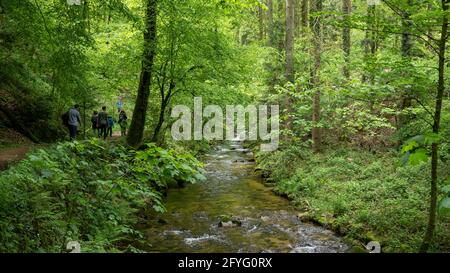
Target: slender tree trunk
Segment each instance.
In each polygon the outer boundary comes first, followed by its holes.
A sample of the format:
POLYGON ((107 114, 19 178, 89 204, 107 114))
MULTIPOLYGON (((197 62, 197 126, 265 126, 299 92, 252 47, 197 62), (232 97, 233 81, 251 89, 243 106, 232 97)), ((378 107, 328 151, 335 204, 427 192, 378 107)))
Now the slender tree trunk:
POLYGON ((294 12, 294 17, 295 33, 295 37, 299 37, 301 33, 301 14, 302 4, 302 0, 294 0, 294 7, 295 5, 294 12))
POLYGON ((156 127, 155 128, 154 133, 152 138, 152 142, 158 143, 160 133, 162 128, 165 121, 165 118, 166 110, 168 106, 174 90, 176 86, 175 81, 171 80, 169 85, 169 89, 166 95, 164 95, 164 87, 161 88, 161 102, 159 119, 156 127))
MULTIPOLYGON (((320 84, 319 76, 319 72, 321 64, 322 38, 321 22, 320 16, 316 16, 313 21, 311 26, 313 33, 313 52, 314 62, 313 67, 311 73, 311 83, 313 88, 317 88, 313 97, 312 118, 313 126, 312 131, 313 151, 317 153, 321 151, 321 131, 318 125, 319 121, 320 121, 321 111, 320 105, 321 95, 318 85, 320 84)), ((314 0, 313 11, 316 12, 322 12, 322 0, 314 0)))
POLYGON ((258 16, 259 30, 259 39, 261 42, 264 38, 264 13, 262 7, 263 6, 258 6, 257 11, 258 16))
MULTIPOLYGON (((294 60, 294 42, 295 28, 294 15, 295 17, 294 10, 295 12, 294 0, 286 0, 286 69, 285 74, 286 78, 289 82, 293 84, 295 83, 294 60)), ((285 94, 285 105, 287 112, 288 117, 286 124, 286 129, 292 130, 292 102, 290 94, 285 94)))
MULTIPOLYGON (((374 22, 375 18, 375 13, 376 9, 375 5, 369 5, 367 9, 367 29, 365 35, 364 47, 366 68, 367 66, 368 68, 368 63, 369 63, 376 52, 375 31, 375 26, 374 22)), ((367 82, 368 80, 372 81, 372 77, 370 72, 366 71, 363 73, 362 80, 363 82, 367 82)))
POLYGON ((267 3, 268 10, 267 14, 268 20, 268 45, 271 47, 273 47, 275 43, 273 42, 275 41, 274 34, 274 28, 273 9, 273 0, 268 0, 267 3))
MULTIPOLYGON (((401 46, 401 52, 403 59, 404 57, 405 62, 410 63, 412 44, 412 38, 409 32, 411 28, 410 16, 406 11, 403 16, 402 24, 404 31, 402 35, 401 46)), ((402 92, 400 100, 400 109, 401 111, 410 107, 412 103, 411 100, 411 90, 410 86, 402 92)), ((400 113, 398 117, 397 127, 400 128, 408 122, 408 118, 406 114, 400 113)), ((408 5, 413 5, 412 0, 408 0, 408 5)), ((404 77, 409 77, 405 73, 404 77)))
POLYGON ((83 103, 83 138, 86 139, 87 139, 86 134, 86 106, 87 108, 86 103, 86 97, 85 99, 86 94, 84 94, 83 103))
POLYGON ((302 28, 306 29, 307 28, 309 27, 309 1, 307 0, 301 0, 302 4, 301 5, 301 20, 302 28))
POLYGON ((345 24, 343 28, 343 48, 345 64, 344 63, 343 72, 344 76, 348 79, 350 78, 350 73, 349 66, 350 62, 351 44, 351 32, 349 24, 350 22, 348 21, 352 10, 352 4, 351 0, 343 0, 342 3, 342 8, 344 16, 344 22, 345 24))
POLYGON ((158 140, 159 135, 163 124, 165 120, 165 113, 167 105, 166 106, 165 102, 162 102, 159 117, 158 122, 156 127, 152 138, 152 142, 155 142, 155 144, 158 140))
MULTIPOLYGON (((316 2, 316 0, 308 0, 309 12, 307 13, 312 13, 315 12, 316 2)), ((311 29, 313 28, 313 25, 315 21, 315 17, 314 19, 312 15, 311 17, 310 14, 308 14, 308 24, 311 29)))
POLYGON ((149 98, 152 74, 152 70, 157 44, 156 38, 157 8, 158 0, 147 0, 146 11, 146 28, 144 31, 144 50, 139 87, 132 119, 129 132, 127 138, 128 145, 136 148, 142 143, 144 131, 149 98))
POLYGON ((286 46, 286 69, 285 74, 286 78, 289 82, 294 83, 294 27, 295 29, 294 20, 294 0, 286 0, 286 43, 285 48, 286 46))
MULTIPOLYGON (((439 41, 439 73, 437 89, 435 112, 433 128, 433 133, 438 134, 440 130, 441 115, 443 100, 443 96, 446 88, 445 83, 446 44, 448 37, 448 29, 449 21, 447 12, 450 4, 450 0, 441 0, 444 13, 443 21, 442 24, 441 37, 439 41)), ((422 244, 420 248, 420 252, 427 252, 432 242, 436 224, 437 202, 437 183, 438 177, 437 173, 438 165, 438 150, 439 146, 438 143, 433 143, 432 146, 431 175, 431 184, 429 218, 428 227, 422 244)))
POLYGON ((280 57, 281 57, 285 49, 284 41, 285 41, 284 37, 285 33, 285 22, 283 21, 285 13, 284 4, 285 0, 278 0, 277 15, 278 15, 277 26, 277 32, 276 34, 278 39, 277 44, 278 42, 278 49, 280 57))

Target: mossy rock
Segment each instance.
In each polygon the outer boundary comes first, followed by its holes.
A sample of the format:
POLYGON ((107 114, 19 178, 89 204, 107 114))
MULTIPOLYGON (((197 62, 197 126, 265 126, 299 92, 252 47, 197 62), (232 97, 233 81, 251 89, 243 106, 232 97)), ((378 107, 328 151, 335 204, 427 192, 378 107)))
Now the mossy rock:
POLYGON ((231 222, 233 218, 233 216, 231 215, 220 215, 219 218, 220 222, 231 222))
POLYGON ((349 251, 347 252, 352 253, 368 253, 368 251, 366 249, 361 246, 357 245, 353 246, 349 249, 349 251))
POLYGON ((309 212, 302 212, 297 214, 297 218, 302 221, 310 221, 312 217, 309 212))
POLYGON ((242 226, 242 221, 230 215, 221 215, 220 217, 219 215, 220 223, 219 221, 218 227, 238 227, 242 226))
POLYGON ((366 242, 370 242, 373 241, 381 243, 383 240, 384 239, 374 233, 373 231, 369 231, 364 234, 364 238, 366 242))

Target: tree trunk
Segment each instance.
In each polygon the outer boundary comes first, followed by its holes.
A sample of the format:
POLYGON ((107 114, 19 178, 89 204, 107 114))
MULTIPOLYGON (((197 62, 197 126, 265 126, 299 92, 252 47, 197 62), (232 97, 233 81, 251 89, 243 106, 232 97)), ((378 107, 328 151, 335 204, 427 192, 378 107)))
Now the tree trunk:
MULTIPOLYGON (((312 37, 314 64, 311 73, 311 84, 313 88, 317 88, 315 92, 313 99, 312 119, 313 125, 312 131, 313 151, 317 153, 321 151, 321 131, 318 125, 320 118, 321 113, 320 104, 320 91, 317 87, 320 83, 319 76, 319 71, 321 64, 322 38, 321 23, 320 16, 316 16, 313 21, 312 25, 311 25, 313 33, 313 39, 312 37)), ((312 11, 317 12, 322 12, 322 0, 315 0, 312 11)))
MULTIPOLYGON (((409 32, 411 28, 410 15, 409 13, 405 12, 403 16, 402 25, 404 31, 402 35, 401 46, 401 53, 406 63, 410 63, 411 52, 412 46, 412 38, 409 32)), ((411 88, 405 88, 401 95, 400 102, 400 109, 401 111, 410 107, 412 103, 411 100, 411 88)), ((408 119, 407 115, 400 113, 397 119, 397 128, 399 129, 407 123, 408 119)), ((408 5, 413 5, 412 0, 408 0, 408 5)), ((404 77, 408 77, 405 72, 404 77)))
POLYGON ((289 82, 294 83, 294 27, 295 29, 294 20, 294 0, 286 0, 286 43, 285 48, 286 46, 286 69, 285 74, 286 78, 289 82))
POLYGON ((259 39, 261 42, 264 38, 264 15, 263 11, 262 6, 258 6, 257 10, 259 26, 259 39))
POLYGON ((274 29, 273 10, 273 0, 269 0, 267 1, 268 11, 267 15, 268 17, 268 45, 273 48, 275 39, 274 36, 274 29))
POLYGON ((149 98, 152 74, 152 70, 154 59, 156 52, 157 43, 156 39, 157 3, 158 0, 147 0, 146 13, 146 28, 144 32, 144 50, 139 87, 132 119, 129 131, 127 138, 127 142, 129 146, 137 148, 142 143, 144 131, 149 98))
POLYGON ((307 0, 300 0, 302 1, 301 12, 301 16, 302 28, 306 29, 307 28, 309 27, 309 1, 307 0))
MULTIPOLYGON (((86 134, 86 107, 87 109, 86 102, 86 98, 84 98, 83 101, 83 138, 86 140, 87 139, 86 134)), ((84 96, 86 96, 85 94, 84 96)))
POLYGON ((155 128, 153 136, 151 141, 156 143, 158 141, 158 137, 160 133, 161 129, 165 119, 165 115, 166 107, 167 105, 163 102, 161 105, 160 113, 158 122, 155 128))
POLYGON ((285 49, 284 40, 285 28, 285 24, 283 21, 285 13, 284 5, 283 4, 285 0, 278 0, 277 15, 278 15, 277 26, 277 32, 276 34, 278 39, 277 44, 278 42, 278 48, 280 59, 282 59, 283 52, 285 49))
MULTIPOLYGON (((367 67, 367 63, 371 61, 371 58, 375 55, 376 51, 375 30, 375 24, 374 24, 376 8, 375 5, 369 5, 367 9, 367 28, 365 34, 364 46, 365 58, 366 67, 367 67)), ((373 78, 370 72, 366 71, 364 71, 362 79, 363 82, 367 82, 368 80, 372 81, 374 79, 373 78)))
POLYGON ((343 48, 345 64, 344 63, 343 72, 345 78, 349 79, 350 77, 349 62, 350 64, 351 42, 351 32, 349 24, 350 22, 348 21, 352 10, 352 5, 351 0, 343 0, 342 3, 342 8, 344 16, 344 22, 345 24, 343 28, 343 48))
POLYGON ((152 142, 158 143, 159 136, 162 128, 165 121, 165 115, 167 107, 168 106, 174 90, 176 86, 175 81, 171 80, 169 85, 169 89, 166 95, 164 93, 164 88, 162 85, 161 92, 161 102, 159 119, 156 127, 155 128, 154 133, 152 138, 152 142))
MULTIPOLYGON (((447 11, 450 0, 442 0, 442 8, 444 12, 444 15, 442 24, 441 37, 439 41, 439 73, 437 90, 435 111, 433 129, 433 133, 438 134, 440 130, 441 115, 443 100, 443 96, 446 88, 445 83, 446 44, 448 37, 448 25, 449 23, 447 11)), ((420 248, 420 252, 427 252, 432 242, 436 224, 437 202, 437 184, 438 176, 437 172, 438 166, 438 150, 439 146, 437 142, 432 144, 431 176, 430 208, 429 211, 429 220, 427 230, 422 244, 420 248)))
POLYGON ((294 3, 295 7, 294 11, 294 15, 295 21, 294 19, 295 31, 295 37, 300 37, 302 29, 302 1, 304 0, 295 0, 294 3))
MULTIPOLYGON (((286 0, 286 69, 285 74, 286 78, 289 82, 293 84, 295 83, 294 60, 294 37, 295 25, 294 10, 295 12, 294 0, 286 0)), ((285 105, 288 117, 287 116, 286 129, 288 130, 292 130, 292 123, 293 125, 292 116, 292 102, 290 94, 285 94, 285 105)))

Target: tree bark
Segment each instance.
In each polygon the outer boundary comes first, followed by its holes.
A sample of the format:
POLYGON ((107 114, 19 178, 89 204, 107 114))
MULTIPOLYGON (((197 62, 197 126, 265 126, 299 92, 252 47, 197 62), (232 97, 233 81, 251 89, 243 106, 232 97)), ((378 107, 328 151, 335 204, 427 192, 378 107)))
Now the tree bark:
POLYGON ((285 49, 284 41, 285 41, 284 37, 285 31, 285 24, 283 21, 285 13, 284 5, 283 4, 285 0, 278 0, 277 15, 278 15, 277 26, 277 32, 276 34, 278 39, 277 44, 278 42, 278 50, 280 54, 280 61, 282 60, 282 56, 283 52, 285 49))
POLYGON ((295 37, 299 37, 299 36, 301 32, 301 0, 294 0, 294 4, 293 2, 294 8, 294 24, 295 30, 294 28, 295 37))
POLYGON ((261 42, 264 38, 264 13, 262 8, 263 7, 259 5, 257 8, 258 19, 259 27, 259 39, 261 42))
MULTIPOLYGON (((412 38, 409 32, 411 28, 410 15, 407 11, 403 15, 402 25, 404 30, 402 35, 401 46, 401 53, 406 63, 410 63, 412 44, 412 38)), ((405 88, 401 95, 400 102, 400 109, 401 111, 408 108, 412 106, 411 97, 411 88, 405 88)), ((402 113, 401 112, 398 116, 397 128, 400 128, 405 125, 408 121, 408 116, 402 113)), ((408 5, 413 5, 412 0, 408 0, 408 5)), ((403 75, 406 77, 409 75, 403 75)))
MULTIPOLYGON (((445 81, 446 45, 448 37, 448 29, 449 21, 447 12, 450 4, 450 0, 441 0, 442 6, 444 13, 442 24, 441 37, 439 41, 439 72, 437 90, 435 111, 433 129, 433 133, 438 134, 440 130, 441 114, 443 101, 443 97, 445 90, 445 81)), ((431 175, 431 181, 430 204, 428 225, 424 239, 420 248, 420 252, 427 252, 432 242, 436 224, 437 202, 437 184, 438 176, 437 172, 438 166, 438 159, 439 161, 438 152, 439 145, 436 141, 432 146, 431 175)))
MULTIPOLYGON (((376 8, 375 5, 369 5, 367 9, 367 29, 365 33, 364 47, 365 57, 365 62, 367 67, 367 64, 375 54, 377 48, 375 38, 376 33, 374 21, 375 19, 376 8)), ((364 71, 362 78, 363 83, 368 81, 368 80, 372 81, 374 79, 373 78, 370 72, 366 71, 364 71)))
POLYGON ((155 54, 156 56, 157 39, 156 35, 157 29, 156 30, 157 20, 157 8, 158 0, 147 0, 146 13, 146 28, 144 32, 144 48, 143 57, 140 80, 135 106, 128 136, 127 137, 127 144, 132 147, 136 148, 139 147, 143 139, 149 97, 152 75, 152 70, 155 54))
MULTIPOLYGON (((295 12, 294 0, 286 0, 286 61, 286 69, 285 74, 287 81, 293 84, 295 83, 294 60, 294 46, 295 24, 294 20, 295 12)), ((285 105, 287 114, 286 127, 287 130, 292 130, 292 126, 293 122, 292 117, 292 102, 290 94, 285 94, 285 105)))
POLYGON ((274 28, 273 9, 273 0, 268 0, 267 2, 268 10, 267 14, 268 18, 268 46, 273 47, 275 38, 274 37, 274 28))
POLYGON ((286 69, 285 74, 286 78, 289 82, 294 83, 294 30, 295 26, 294 21, 294 0, 286 0, 286 46, 285 44, 286 50, 286 69))
POLYGON ((309 1, 307 0, 300 0, 302 1, 301 12, 301 17, 302 27, 305 29, 309 27, 309 1))
POLYGON ((343 45, 344 59, 345 63, 343 69, 343 73, 345 78, 350 79, 350 73, 349 66, 350 62, 351 46, 351 31, 348 20, 352 10, 352 4, 351 0, 343 0, 342 3, 342 9, 344 16, 344 21, 343 34, 342 32, 343 38, 343 45))
MULTIPOLYGON (((318 125, 320 121, 321 112, 320 103, 321 95, 320 90, 316 87, 320 84, 319 75, 319 71, 321 64, 322 38, 321 23, 320 16, 316 16, 313 21, 312 25, 311 25, 313 33, 313 52, 314 62, 313 67, 311 73, 311 84, 313 88, 317 88, 314 95, 313 99, 312 120, 313 126, 312 131, 313 151, 316 153, 320 152, 321 148, 321 131, 318 125)), ((317 12, 322 12, 322 0, 315 0, 312 11, 317 12)))

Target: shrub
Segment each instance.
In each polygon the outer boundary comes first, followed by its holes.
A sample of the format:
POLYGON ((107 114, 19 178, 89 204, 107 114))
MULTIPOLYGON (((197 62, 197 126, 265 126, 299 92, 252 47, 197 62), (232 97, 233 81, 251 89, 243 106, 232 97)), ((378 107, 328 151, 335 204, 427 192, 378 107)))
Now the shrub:
POLYGON ((131 236, 140 236, 135 228, 138 218, 137 211, 149 207, 159 212, 164 211, 160 190, 172 181, 181 180, 191 183, 202 178, 202 166, 193 156, 177 154, 151 145, 144 151, 133 151, 119 145, 106 144, 97 140, 83 142, 63 143, 50 148, 36 151, 18 165, 0 175, 0 252, 62 252, 67 242, 73 240, 79 241, 84 252, 115 251, 119 242, 131 236))

